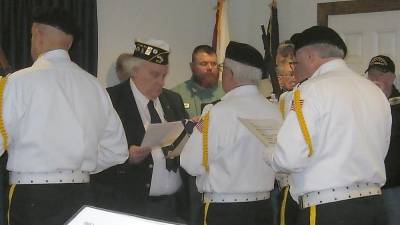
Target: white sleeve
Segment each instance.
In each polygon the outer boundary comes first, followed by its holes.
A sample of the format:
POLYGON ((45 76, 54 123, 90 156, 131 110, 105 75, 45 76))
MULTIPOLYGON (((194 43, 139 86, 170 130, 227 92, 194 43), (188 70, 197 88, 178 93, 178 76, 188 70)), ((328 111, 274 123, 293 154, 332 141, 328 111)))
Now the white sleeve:
MULTIPOLYGON (((289 173, 302 171, 308 166, 310 158, 309 155, 309 149, 300 127, 298 118, 295 111, 291 110, 288 114, 278 134, 276 148, 272 155, 270 155, 271 166, 277 171, 289 173)), ((315 97, 312 93, 312 91, 301 92, 301 98, 303 101, 302 108, 304 119, 310 135, 313 145, 317 134, 317 122, 319 119, 319 114, 314 103, 315 97)))
POLYGON ((106 127, 101 138, 99 142, 99 149, 97 163, 96 171, 94 173, 100 172, 103 170, 115 165, 124 163, 128 158, 129 154, 127 141, 123 127, 122 123, 118 115, 112 106, 110 99, 108 97, 108 120, 106 124, 106 127))

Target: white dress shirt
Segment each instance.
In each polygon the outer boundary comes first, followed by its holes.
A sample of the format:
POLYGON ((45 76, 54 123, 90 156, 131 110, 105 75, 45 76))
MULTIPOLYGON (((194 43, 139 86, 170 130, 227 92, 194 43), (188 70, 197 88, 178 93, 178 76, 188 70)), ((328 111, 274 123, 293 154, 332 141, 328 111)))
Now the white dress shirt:
MULTIPOLYGON (((179 172, 169 171, 166 168, 166 162, 165 157, 160 147, 155 147, 157 148, 153 148, 151 152, 154 164, 149 194, 150 196, 169 195, 174 193, 178 190, 182 183, 179 172)), ((140 92, 132 80, 130 80, 130 83, 133 94, 145 129, 145 131, 151 122, 151 117, 147 106, 149 99, 140 92)), ((153 100, 155 108, 162 122, 165 123, 166 121, 164 117, 164 113, 158 97, 157 99, 153 100)))
POLYGON ((237 118, 258 119, 272 119, 281 120, 277 105, 269 102, 259 92, 256 85, 245 85, 236 88, 225 94, 221 101, 215 105, 210 110, 208 136, 208 147, 209 169, 207 173, 202 164, 202 133, 198 128, 194 128, 194 130, 183 150, 180 157, 181 165, 188 173, 196 177, 196 182, 199 192, 220 193, 236 194, 237 193, 245 193, 266 192, 272 190, 274 185, 275 174, 270 166, 266 164, 263 158, 265 147, 237 118))
MULTIPOLYGON (((16 72, 11 75, 7 84, 4 95, 3 114, 8 136, 9 147, 8 151, 9 155, 7 169, 16 172, 30 172, 35 173, 78 170, 90 172, 99 172, 111 166, 125 162, 128 156, 126 137, 120 120, 114 109, 107 93, 98 80, 71 61, 67 52, 59 49, 47 52, 39 57, 31 67, 16 72)), ((0 152, 5 151, 1 143, 0 152)))
POLYGON ((275 170, 291 173, 291 192, 295 200, 300 195, 310 192, 353 185, 357 183, 375 183, 382 186, 385 182, 385 173, 384 160, 389 146, 391 123, 390 107, 386 98, 376 85, 349 69, 343 60, 335 59, 324 64, 306 81, 298 87, 301 91, 301 98, 304 102, 302 107, 304 116, 311 138, 314 151, 313 155, 308 156, 308 148, 300 128, 296 114, 292 109, 288 114, 278 135, 278 141, 276 150, 268 159, 275 170))

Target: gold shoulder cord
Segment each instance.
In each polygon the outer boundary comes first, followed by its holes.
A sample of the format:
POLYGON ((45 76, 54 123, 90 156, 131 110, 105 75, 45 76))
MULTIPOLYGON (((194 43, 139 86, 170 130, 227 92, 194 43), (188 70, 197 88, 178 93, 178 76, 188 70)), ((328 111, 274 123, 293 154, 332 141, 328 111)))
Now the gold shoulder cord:
POLYGON ((311 206, 310 209, 310 225, 316 225, 317 214, 316 209, 317 206, 313 205, 315 206, 311 206))
POLYGON ((8 149, 8 135, 5 126, 3 112, 3 105, 4 91, 8 80, 8 76, 6 76, 0 78, 0 133, 2 137, 3 141, 3 147, 5 151, 8 149))
POLYGON ((203 152, 203 156, 202 163, 205 168, 205 169, 208 173, 209 169, 208 154, 208 136, 209 118, 209 112, 204 116, 203 123, 202 136, 203 152))
POLYGON ((281 115, 284 120, 285 116, 285 99, 283 96, 281 100, 280 98, 279 104, 279 108, 281 115))
POLYGON ((313 150, 311 138, 305 121, 302 109, 301 98, 301 94, 299 89, 296 89, 294 93, 294 110, 296 113, 301 130, 302 133, 306 143, 308 146, 308 150, 309 150, 308 154, 309 158, 313 153, 313 150))

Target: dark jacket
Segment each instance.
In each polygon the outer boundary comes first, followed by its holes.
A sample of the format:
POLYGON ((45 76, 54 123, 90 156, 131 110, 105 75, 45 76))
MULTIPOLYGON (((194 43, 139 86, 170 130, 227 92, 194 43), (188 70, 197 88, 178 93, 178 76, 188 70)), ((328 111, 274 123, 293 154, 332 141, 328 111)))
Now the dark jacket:
MULTIPOLYGON (((396 104, 391 104, 392 123, 391 134, 390 144, 387 156, 386 155, 385 162, 387 180, 384 187, 387 188, 398 186, 400 186, 400 103, 396 104)), ((396 97, 400 97, 399 91, 393 86, 393 90, 391 95, 389 99, 396 97)))
MULTIPOLYGON (((147 158, 138 164, 132 164, 127 161, 123 164, 115 166, 92 177, 96 183, 107 184, 114 187, 115 191, 126 192, 121 194, 126 196, 127 205, 130 201, 129 209, 124 210, 132 213, 132 209, 139 214, 138 210, 142 207, 148 195, 152 176, 153 161, 150 153, 147 158)), ((113 105, 121 120, 127 137, 128 146, 135 145, 140 145, 144 137, 145 131, 130 85, 129 80, 107 89, 111 98, 113 105)), ((159 97, 164 113, 165 119, 170 122, 184 119, 188 117, 183 104, 182 98, 176 92, 164 89, 159 97)))

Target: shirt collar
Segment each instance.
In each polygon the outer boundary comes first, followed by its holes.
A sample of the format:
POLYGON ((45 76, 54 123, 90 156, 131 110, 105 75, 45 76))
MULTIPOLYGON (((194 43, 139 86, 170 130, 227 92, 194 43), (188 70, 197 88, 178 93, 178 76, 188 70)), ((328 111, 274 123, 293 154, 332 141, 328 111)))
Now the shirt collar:
POLYGON ((196 82, 194 77, 192 74, 191 82, 192 80, 191 85, 191 87, 189 87, 193 90, 192 91, 204 93, 207 92, 211 93, 215 91, 219 86, 219 83, 221 82, 218 81, 215 86, 211 87, 212 88, 207 88, 203 87, 196 82))
POLYGON ((67 51, 62 49, 55 49, 57 50, 52 50, 47 52, 40 55, 35 62, 35 63, 39 61, 53 59, 58 58, 67 59, 65 60, 70 60, 70 57, 67 51))
POLYGON ((314 79, 318 77, 322 74, 325 74, 337 69, 338 68, 342 68, 346 67, 346 64, 343 59, 333 59, 321 65, 313 74, 309 79, 314 79))
MULTIPOLYGON (((130 81, 130 86, 134 96, 137 103, 143 106, 147 106, 148 103, 150 99, 149 99, 144 95, 143 95, 132 80, 131 78, 130 81)), ((155 98, 157 99, 153 100, 155 107, 159 104, 160 104, 159 99, 160 98, 155 98)))
POLYGON ((237 87, 226 93, 221 99, 222 101, 236 96, 242 96, 251 94, 255 94, 259 93, 258 89, 256 85, 244 85, 237 87))

